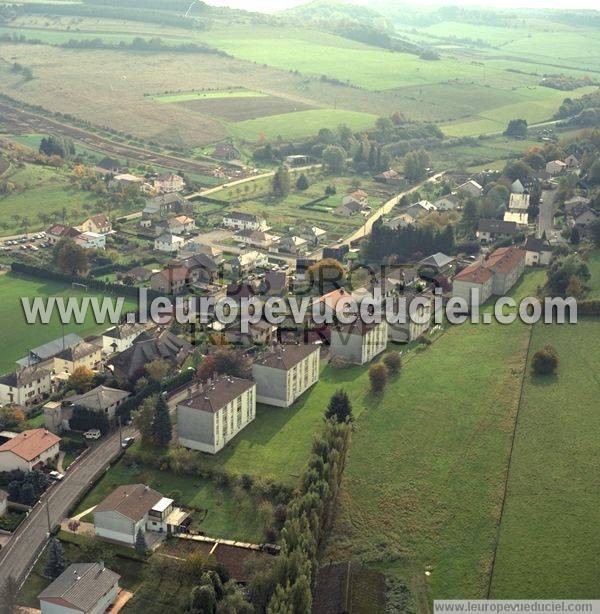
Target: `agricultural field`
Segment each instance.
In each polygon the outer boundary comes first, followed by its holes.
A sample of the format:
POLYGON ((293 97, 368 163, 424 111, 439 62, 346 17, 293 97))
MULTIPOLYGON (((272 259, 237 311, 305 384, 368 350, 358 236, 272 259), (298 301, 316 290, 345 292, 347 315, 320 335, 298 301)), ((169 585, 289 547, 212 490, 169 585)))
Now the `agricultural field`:
MULTIPOLYGON (((335 559, 359 558, 375 568, 398 575, 411 586, 422 605, 434 598, 485 597, 493 555, 502 497, 529 338, 529 327, 519 323, 507 326, 496 323, 488 325, 464 325, 451 328, 423 353, 406 362, 398 379, 389 383, 383 395, 358 417, 346 468, 338 520, 327 555, 335 559)), ((528 274, 513 293, 516 298, 529 295, 546 276, 543 270, 528 274)))
POLYGON ((81 190, 71 184, 69 174, 64 171, 37 165, 26 164, 22 167, 11 169, 3 179, 16 187, 10 194, 0 195, 0 235, 11 235, 28 231, 45 229, 52 218, 62 219, 62 211, 66 209, 66 219, 77 224, 97 210, 103 210, 101 198, 91 193, 81 190))
POLYGON ((540 347, 549 344, 556 348, 560 361, 556 376, 543 377, 526 374, 508 481, 507 492, 491 586, 491 598, 537 598, 541 595, 553 595, 559 598, 596 598, 598 593, 597 553, 594 546, 599 540, 600 514, 597 477, 600 469, 600 453, 596 439, 600 423, 597 402, 600 386, 597 375, 597 367, 600 362, 600 350, 597 344, 589 341, 600 336, 600 321, 593 319, 582 319, 575 325, 534 325, 530 357, 540 347))
MULTIPOLYGON (((177 504, 182 504, 194 509, 193 528, 211 537, 218 537, 258 543, 262 542, 262 528, 256 512, 255 504, 247 494, 243 493, 234 494, 233 490, 226 488, 219 488, 211 481, 197 477, 181 476, 168 472, 137 464, 129 466, 121 460, 103 477, 86 496, 76 509, 74 515, 85 512, 98 504, 118 486, 125 484, 143 483, 167 496, 175 499, 177 504)), ((85 521, 92 521, 91 517, 84 517, 85 521)))
MULTIPOLYGON (((38 279, 20 277, 10 274, 0 275, 0 315, 4 322, 11 322, 10 326, 5 327, 2 332, 2 354, 0 358, 0 374, 15 369, 14 362, 27 354, 28 349, 36 347, 70 332, 74 332, 83 337, 97 333, 110 327, 110 323, 98 324, 94 321, 93 314, 89 312, 83 324, 72 323, 63 327, 56 313, 49 324, 28 325, 21 304, 21 297, 40 297, 45 298, 54 296, 66 298, 72 296, 78 297, 83 296, 83 292, 72 289, 70 285, 38 279)), ((127 311, 135 309, 135 302, 130 299, 125 299, 123 310, 127 311)), ((90 296, 103 296, 91 293, 90 296)))

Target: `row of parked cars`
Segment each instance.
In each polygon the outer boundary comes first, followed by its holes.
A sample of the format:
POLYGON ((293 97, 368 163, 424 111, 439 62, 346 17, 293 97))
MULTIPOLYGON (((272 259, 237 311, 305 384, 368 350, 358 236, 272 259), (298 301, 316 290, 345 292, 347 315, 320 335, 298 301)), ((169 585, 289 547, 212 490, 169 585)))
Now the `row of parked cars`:
POLYGON ((7 240, 0 244, 0 250, 5 251, 19 248, 23 250, 28 250, 37 251, 41 248, 49 247, 50 244, 46 241, 46 232, 40 232, 32 235, 17 239, 7 240))

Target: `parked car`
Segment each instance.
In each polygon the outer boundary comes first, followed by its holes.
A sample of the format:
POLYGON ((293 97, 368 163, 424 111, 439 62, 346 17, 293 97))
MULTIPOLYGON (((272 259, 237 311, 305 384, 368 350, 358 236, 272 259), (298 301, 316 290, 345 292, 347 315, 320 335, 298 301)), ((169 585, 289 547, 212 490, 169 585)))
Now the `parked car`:
POLYGON ((64 474, 54 470, 49 473, 48 476, 51 480, 55 481, 59 481, 63 479, 64 478, 64 474))
POLYGON ((127 448, 132 445, 135 441, 135 437, 127 437, 123 439, 122 444, 122 448, 126 449, 127 448))
POLYGON ((83 435, 86 440, 97 440, 101 438, 101 432, 97 429, 91 429, 87 431, 83 435))

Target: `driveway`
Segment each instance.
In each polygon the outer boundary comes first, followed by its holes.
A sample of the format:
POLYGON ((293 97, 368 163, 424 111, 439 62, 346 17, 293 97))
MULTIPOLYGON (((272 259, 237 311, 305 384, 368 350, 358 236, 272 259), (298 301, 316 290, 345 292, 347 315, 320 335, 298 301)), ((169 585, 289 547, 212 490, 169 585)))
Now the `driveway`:
POLYGON ((553 219, 555 211, 555 202, 556 191, 552 190, 543 190, 541 196, 541 201, 539 207, 539 209, 537 236, 541 238, 545 232, 548 239, 551 237, 553 229, 553 219))

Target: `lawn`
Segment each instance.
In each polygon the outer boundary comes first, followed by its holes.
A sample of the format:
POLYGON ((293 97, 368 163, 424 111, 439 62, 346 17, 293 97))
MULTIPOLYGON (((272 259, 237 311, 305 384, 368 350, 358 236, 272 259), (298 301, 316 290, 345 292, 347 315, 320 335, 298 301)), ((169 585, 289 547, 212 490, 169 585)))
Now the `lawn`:
POLYGON ((18 168, 8 173, 5 179, 16 186, 16 190, 11 194, 0 196, 0 235, 11 235, 26 230, 21 218, 27 217, 29 224, 27 228, 30 231, 44 229, 48 224, 47 220, 41 216, 60 216, 64 207, 66 208, 68 221, 79 222, 89 215, 91 210, 100 202, 97 196, 77 188, 72 185, 66 172, 41 166, 27 164, 22 168, 18 168))
MULTIPOLYGON (((341 497, 341 507, 327 556, 336 559, 359 558, 382 570, 402 577, 412 588, 421 604, 436 598, 485 597, 496 536, 503 488, 530 329, 521 323, 506 326, 494 323, 489 325, 465 325, 453 327, 432 346, 405 365, 398 379, 390 383, 384 395, 358 417, 346 469, 341 497)), ((544 271, 530 272, 512 294, 517 297, 528 296, 544 278, 544 271)), ((369 387, 364 375, 357 383, 360 390, 369 387)))
POLYGON ((284 138, 296 138, 314 135, 324 126, 335 128, 343 123, 356 131, 364 130, 373 127, 377 118, 374 114, 338 109, 314 109, 256 118, 229 124, 229 131, 238 138, 251 141, 276 138, 280 136, 284 138))
POLYGON ((585 319, 574 325, 535 325, 530 353, 549 343, 557 349, 560 359, 559 369, 555 377, 526 376, 510 470, 506 502, 499 537, 499 542, 491 589, 491 598, 551 598, 590 599, 599 597, 597 544, 600 540, 600 512, 599 499, 600 449, 596 438, 600 428, 600 415, 598 411, 600 350, 597 341, 600 337, 600 320, 585 319))
POLYGON ((597 250, 591 253, 587 261, 587 265, 591 274, 591 278, 587 283, 589 291, 585 298, 595 299, 600 298, 600 251, 597 250))
MULTIPOLYGON (((39 279, 18 277, 11 274, 0 276, 0 316, 4 322, 11 322, 10 326, 3 327, 1 337, 3 354, 0 358, 0 372, 4 373, 13 369, 16 360, 26 355, 28 350, 59 337, 64 333, 74 332, 83 337, 97 333, 110 327, 109 323, 99 324, 94 321, 93 314, 89 312, 83 324, 72 323, 64 326, 64 330, 56 313, 49 324, 38 323, 31 325, 26 322, 21 303, 21 297, 44 297, 55 296, 60 297, 83 296, 82 292, 74 291, 69 285, 39 279)), ((135 302, 130 299, 125 299, 124 310, 134 310, 135 302)))
POLYGON ((253 500, 245 494, 242 499, 237 497, 230 490, 218 488, 210 481, 199 477, 181 476, 172 473, 143 466, 128 467, 121 461, 108 471, 81 502, 76 511, 78 514, 96 505, 118 486, 124 484, 143 483, 174 499, 178 503, 203 510, 195 513, 194 528, 203 532, 208 536, 260 543, 262 539, 262 530, 253 500))

